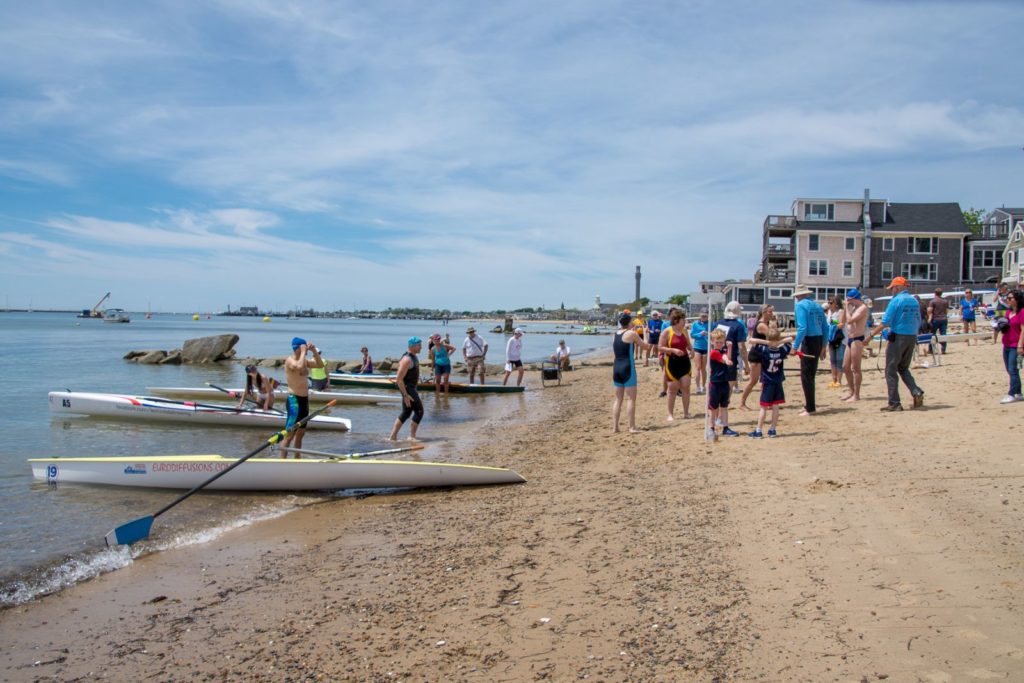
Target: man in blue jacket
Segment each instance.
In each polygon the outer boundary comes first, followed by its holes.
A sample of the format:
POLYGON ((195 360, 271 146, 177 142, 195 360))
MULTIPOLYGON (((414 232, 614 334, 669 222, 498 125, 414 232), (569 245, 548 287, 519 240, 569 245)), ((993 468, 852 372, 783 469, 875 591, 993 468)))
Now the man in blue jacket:
POLYGON ((924 401, 924 392, 916 383, 910 371, 913 354, 922 318, 918 300, 909 293, 907 280, 902 277, 895 277, 887 288, 894 293, 886 309, 880 327, 872 330, 872 334, 881 334, 884 329, 889 328, 888 342, 886 350, 886 360, 885 375, 888 392, 888 404, 880 409, 884 412, 903 411, 898 389, 900 378, 910 391, 913 398, 913 408, 922 408, 924 401))
POLYGON ((816 412, 815 391, 815 377, 820 359, 824 359, 827 349, 824 340, 828 325, 823 309, 812 297, 812 291, 803 285, 797 285, 793 295, 797 301, 794 312, 797 331, 792 347, 800 352, 801 376, 801 384, 805 399, 804 410, 799 414, 803 416, 812 415, 816 412))

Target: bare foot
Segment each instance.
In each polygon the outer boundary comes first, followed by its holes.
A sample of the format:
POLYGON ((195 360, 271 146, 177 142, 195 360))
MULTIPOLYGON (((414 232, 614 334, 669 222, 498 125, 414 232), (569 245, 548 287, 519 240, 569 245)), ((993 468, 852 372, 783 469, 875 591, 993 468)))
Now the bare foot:
POLYGON ((690 419, 693 417, 692 415, 687 413, 683 415, 683 419, 690 419))
POLYGON ((666 421, 671 422, 675 421, 673 415, 668 415, 666 421))
POLYGON ((851 395, 851 396, 841 399, 847 402, 855 402, 860 400, 858 396, 851 395))
POLYGON ((741 404, 739 407, 740 410, 746 411, 750 411, 751 409, 747 406, 746 405, 741 403, 741 404))
POLYGON ((633 427, 629 429, 629 433, 634 434, 640 433, 641 430, 637 428, 633 427))
POLYGON ((845 401, 849 400, 854 395, 850 394, 848 394, 839 398, 841 399, 839 400, 845 401))
POLYGON ((798 415, 802 417, 807 416, 811 416, 815 414, 811 412, 810 412, 805 409, 806 410, 802 410, 798 415))

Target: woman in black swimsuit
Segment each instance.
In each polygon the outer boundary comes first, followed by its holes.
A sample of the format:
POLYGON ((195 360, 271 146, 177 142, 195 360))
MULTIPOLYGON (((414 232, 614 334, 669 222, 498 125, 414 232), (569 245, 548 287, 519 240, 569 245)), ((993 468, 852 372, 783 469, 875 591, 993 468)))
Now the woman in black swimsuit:
POLYGON ((619 419, 623 397, 626 400, 630 434, 638 432, 635 422, 635 404, 637 389, 637 378, 634 359, 634 344, 642 349, 650 346, 631 328, 632 316, 624 312, 619 319, 619 329, 613 334, 613 384, 615 388, 615 397, 612 408, 613 432, 619 432, 619 419))
MULTIPOLYGON (((741 394, 740 409, 749 410, 746 401, 752 390, 760 381, 761 368, 760 353, 760 344, 752 344, 750 353, 748 353, 748 362, 750 369, 749 379, 741 394)), ((770 304, 766 304, 761 307, 755 327, 751 334, 752 338, 766 340, 768 329, 771 325, 777 325, 777 320, 774 313, 774 307, 770 304)))

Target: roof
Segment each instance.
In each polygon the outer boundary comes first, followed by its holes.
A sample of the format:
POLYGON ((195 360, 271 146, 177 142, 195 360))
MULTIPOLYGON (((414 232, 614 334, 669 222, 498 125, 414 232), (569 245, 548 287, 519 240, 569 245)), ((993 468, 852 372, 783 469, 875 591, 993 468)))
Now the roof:
POLYGON ((965 234, 971 234, 959 204, 954 202, 951 203, 914 203, 890 204, 887 219, 884 225, 877 226, 876 230, 914 233, 915 232, 965 234))
POLYGON ((990 213, 994 213, 997 211, 1013 216, 1014 218, 1018 218, 1024 216, 1024 208, 1016 208, 1000 207, 992 210, 990 213))

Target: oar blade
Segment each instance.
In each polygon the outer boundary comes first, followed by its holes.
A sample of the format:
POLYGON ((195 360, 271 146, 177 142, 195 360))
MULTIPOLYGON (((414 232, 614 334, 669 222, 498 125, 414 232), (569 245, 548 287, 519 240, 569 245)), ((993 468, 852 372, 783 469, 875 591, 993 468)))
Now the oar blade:
POLYGON ((105 537, 107 547, 114 547, 118 545, 131 545, 148 537, 155 517, 151 515, 133 521, 118 527, 109 532, 105 537))

